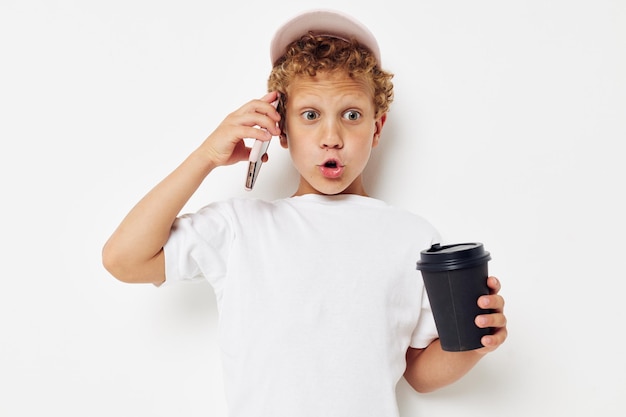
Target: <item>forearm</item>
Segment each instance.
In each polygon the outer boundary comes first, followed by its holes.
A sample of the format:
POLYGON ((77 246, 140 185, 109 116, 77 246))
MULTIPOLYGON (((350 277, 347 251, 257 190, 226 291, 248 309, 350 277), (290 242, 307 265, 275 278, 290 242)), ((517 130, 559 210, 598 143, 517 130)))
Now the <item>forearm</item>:
POLYGON ((170 174, 158 184, 135 205, 123 220, 106 243, 103 249, 103 262, 107 270, 118 279, 128 282, 154 282, 159 277, 145 277, 153 270, 159 270, 162 276, 165 272, 159 267, 150 268, 145 266, 161 254, 162 249, 169 236, 170 230, 174 221, 186 203, 201 184, 205 177, 211 172, 215 165, 200 156, 198 152, 194 152, 170 174))
POLYGON ((485 354, 482 350, 474 350, 462 352, 449 352, 442 350, 438 338, 425 349, 421 350, 410 348, 407 354, 407 368, 404 376, 408 383, 417 391, 423 393, 431 392, 451 384, 458 380, 470 371, 485 354))

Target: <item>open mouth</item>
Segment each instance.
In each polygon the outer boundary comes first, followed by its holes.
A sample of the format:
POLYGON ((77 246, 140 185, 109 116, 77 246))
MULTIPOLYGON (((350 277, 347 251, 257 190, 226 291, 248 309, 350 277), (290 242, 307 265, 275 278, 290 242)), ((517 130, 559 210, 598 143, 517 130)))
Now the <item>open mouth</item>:
POLYGON ((323 176, 327 178, 336 178, 340 177, 343 171, 344 166, 338 161, 333 159, 330 159, 326 161, 320 166, 320 170, 323 176))

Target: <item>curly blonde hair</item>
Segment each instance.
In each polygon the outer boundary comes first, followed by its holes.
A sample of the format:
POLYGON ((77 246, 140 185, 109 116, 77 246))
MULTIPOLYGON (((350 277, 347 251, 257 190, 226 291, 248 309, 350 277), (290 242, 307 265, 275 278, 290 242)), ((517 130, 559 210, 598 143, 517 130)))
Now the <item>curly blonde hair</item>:
POLYGON ((282 109, 288 100, 287 89, 295 77, 304 75, 313 76, 320 72, 346 71, 350 77, 366 81, 371 86, 374 93, 373 98, 377 117, 388 111, 393 100, 394 95, 392 82, 393 74, 380 68, 373 54, 367 49, 354 40, 345 40, 337 38, 309 33, 289 45, 284 55, 275 63, 268 80, 268 91, 280 91, 282 98, 282 109))

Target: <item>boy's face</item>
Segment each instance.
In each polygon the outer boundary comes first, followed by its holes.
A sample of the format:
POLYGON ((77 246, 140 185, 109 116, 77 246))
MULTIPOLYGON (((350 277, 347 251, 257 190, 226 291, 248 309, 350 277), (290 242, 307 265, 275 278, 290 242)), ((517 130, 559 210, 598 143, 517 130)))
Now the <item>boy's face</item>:
POLYGON ((301 195, 310 193, 327 195, 344 194, 366 195, 362 181, 362 173, 368 162, 372 148, 377 146, 386 115, 376 118, 371 88, 363 81, 353 79, 343 73, 318 73, 315 77, 299 76, 289 85, 284 130, 286 137, 281 137, 281 145, 289 149, 294 166, 300 174, 300 183, 295 195, 301 195))

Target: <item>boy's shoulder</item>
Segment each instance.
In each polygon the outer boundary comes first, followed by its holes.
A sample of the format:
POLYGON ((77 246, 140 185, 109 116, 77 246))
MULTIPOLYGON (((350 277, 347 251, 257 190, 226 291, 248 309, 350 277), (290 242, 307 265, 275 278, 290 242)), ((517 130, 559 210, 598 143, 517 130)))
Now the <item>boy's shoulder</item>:
POLYGON ((373 224, 378 222, 402 224, 434 230, 434 228, 426 218, 408 209, 390 204, 386 201, 370 197, 351 194, 331 195, 306 194, 300 196, 286 197, 273 200, 245 197, 235 197, 210 203, 198 211, 199 215, 212 213, 241 220, 245 218, 258 219, 268 216, 272 217, 279 216, 285 221, 294 216, 310 215, 331 216, 336 219, 343 217, 364 218, 373 224))

